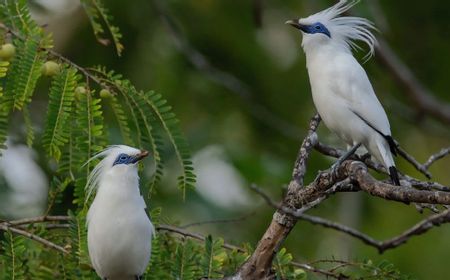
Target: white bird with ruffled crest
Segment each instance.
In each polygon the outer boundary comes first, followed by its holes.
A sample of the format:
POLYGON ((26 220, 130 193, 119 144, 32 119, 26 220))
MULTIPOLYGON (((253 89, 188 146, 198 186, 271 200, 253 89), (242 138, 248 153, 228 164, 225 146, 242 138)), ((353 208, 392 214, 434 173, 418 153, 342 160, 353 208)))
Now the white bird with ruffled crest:
MULTIPOLYGON (((365 71, 352 54, 352 49, 359 49, 355 41, 361 41, 369 47, 368 59, 374 54, 376 39, 371 31, 375 29, 373 24, 368 20, 363 18, 350 16, 340 16, 360 1, 340 1, 332 7, 308 17, 285 22, 302 31, 303 37, 302 46, 306 56, 306 61, 314 103, 319 114, 327 127, 353 148, 351 152, 355 151, 362 144, 376 160, 383 164, 388 171, 394 184, 400 185, 398 175, 392 155, 396 155, 397 146, 391 135, 390 125, 384 109, 377 98, 365 71)), ((347 157, 352 153, 347 153, 343 159, 347 157)))
POLYGON ((148 152, 123 145, 117 145, 109 147, 95 156, 91 160, 98 158, 103 158, 95 167, 88 178, 87 189, 87 201, 94 192, 97 192, 87 214, 88 246, 91 262, 97 274, 104 280, 130 280, 140 279, 150 260, 152 237, 154 233, 154 228, 146 212, 146 205, 140 191, 137 163, 148 155, 148 152))

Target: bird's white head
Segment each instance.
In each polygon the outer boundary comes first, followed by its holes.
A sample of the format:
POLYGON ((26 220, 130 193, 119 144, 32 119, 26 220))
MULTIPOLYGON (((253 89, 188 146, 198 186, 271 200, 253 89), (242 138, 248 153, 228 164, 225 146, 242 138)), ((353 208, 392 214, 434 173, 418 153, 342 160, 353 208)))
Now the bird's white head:
POLYGON ((103 158, 94 168, 88 178, 86 189, 87 191, 86 202, 91 195, 105 176, 116 176, 119 178, 127 177, 132 178, 137 177, 137 163, 150 154, 147 151, 138 149, 124 145, 114 145, 106 148, 106 149, 92 157, 87 163, 88 163, 97 158, 103 158))
POLYGON ((370 30, 375 30, 373 23, 366 19, 358 17, 346 16, 339 16, 341 15, 359 2, 359 0, 340 0, 337 4, 327 9, 307 17, 288 21, 286 23, 300 30, 303 34, 303 40, 302 45, 305 51, 314 50, 321 46, 327 46, 339 48, 348 51, 359 48, 354 41, 361 41, 369 46, 370 50, 366 57, 369 57, 373 55, 376 43, 376 39, 370 30))

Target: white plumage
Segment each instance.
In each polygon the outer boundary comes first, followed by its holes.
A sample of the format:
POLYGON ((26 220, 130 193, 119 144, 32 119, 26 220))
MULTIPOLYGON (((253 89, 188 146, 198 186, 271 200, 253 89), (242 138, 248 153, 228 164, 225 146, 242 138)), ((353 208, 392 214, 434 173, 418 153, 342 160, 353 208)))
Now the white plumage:
POLYGON ((307 67, 315 106, 327 127, 334 132, 350 146, 362 143, 369 152, 373 156, 389 170, 392 179, 395 184, 399 184, 398 177, 392 153, 396 153, 396 146, 391 136, 390 125, 384 109, 377 98, 365 71, 352 54, 352 48, 359 48, 354 42, 359 40, 368 45, 370 50, 367 57, 373 55, 376 40, 370 29, 375 29, 371 22, 363 18, 344 16, 338 17, 360 1, 342 1, 325 10, 305 18, 289 21, 287 23, 301 30, 303 34, 302 46, 306 55, 307 67))
POLYGON ((119 280, 138 279, 143 274, 150 259, 152 234, 154 234, 154 228, 146 212, 146 206, 139 189, 139 180, 137 166, 137 162, 149 154, 148 152, 122 145, 109 147, 93 158, 104 157, 96 166, 89 177, 87 186, 88 198, 96 189, 96 194, 87 216, 88 240, 88 248, 92 264, 98 274, 102 279, 113 280, 119 280))

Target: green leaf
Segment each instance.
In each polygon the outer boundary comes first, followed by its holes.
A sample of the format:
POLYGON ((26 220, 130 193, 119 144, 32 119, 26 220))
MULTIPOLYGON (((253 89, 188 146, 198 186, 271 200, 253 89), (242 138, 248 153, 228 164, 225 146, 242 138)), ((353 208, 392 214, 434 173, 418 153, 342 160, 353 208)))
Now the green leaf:
POLYGON ((139 93, 139 95, 149 107, 156 121, 160 124, 167 135, 175 150, 178 161, 182 167, 182 175, 178 177, 179 188, 183 191, 183 198, 185 198, 185 193, 187 188, 193 188, 196 180, 196 176, 193 172, 193 166, 191 161, 191 157, 188 145, 178 125, 179 122, 172 110, 170 106, 166 105, 167 101, 159 94, 158 94, 153 91, 145 93, 139 93))
POLYGON ((68 142, 69 137, 70 119, 72 108, 72 103, 74 100, 74 92, 78 78, 76 70, 68 67, 63 67, 62 71, 53 79, 49 94, 49 103, 47 112, 46 123, 43 138, 43 144, 46 149, 48 154, 58 160, 61 158, 61 147, 68 142))
POLYGON ((174 264, 172 268, 172 276, 174 279, 185 280, 198 279, 198 276, 196 279, 197 271, 198 271, 196 263, 197 256, 195 248, 196 247, 192 240, 187 240, 183 243, 178 243, 175 252, 175 259, 174 264))
POLYGON ((134 146, 135 144, 131 136, 130 129, 130 125, 127 116, 124 111, 121 104, 120 104, 118 99, 116 96, 112 96, 109 100, 110 106, 116 119, 121 135, 123 140, 126 145, 134 146))
POLYGON ((27 107, 23 107, 23 115, 26 131, 26 142, 29 148, 30 147, 31 148, 33 144, 35 137, 33 125, 31 119, 30 113, 27 107))
POLYGON ((109 11, 103 4, 101 0, 80 0, 90 21, 94 32, 94 34, 99 42, 104 45, 109 45, 109 40, 103 37, 109 36, 106 34, 108 31, 111 37, 118 56, 120 56, 124 48, 121 42, 122 35, 118 27, 113 25, 112 22, 113 18, 109 11))
POLYGON ((201 262, 201 266, 203 271, 203 275, 202 276, 208 279, 213 278, 219 278, 223 277, 223 274, 219 272, 222 270, 223 263, 224 263, 226 258, 226 254, 222 246, 224 243, 223 239, 218 239, 213 241, 211 235, 208 235, 205 240, 205 253, 202 258, 201 262))
POLYGON ((32 20, 28 7, 28 1, 24 0, 3 0, 0 4, 0 20, 13 29, 20 32, 24 35, 34 35, 38 34, 42 36, 43 32, 39 26, 32 20))
POLYGON ((101 105, 101 100, 93 97, 94 92, 91 91, 81 95, 76 105, 76 119, 75 124, 77 128, 75 132, 76 134, 75 139, 76 154, 78 162, 78 166, 83 166, 82 172, 76 182, 74 194, 75 198, 74 203, 78 204, 79 207, 83 207, 85 202, 85 191, 86 179, 91 171, 96 162, 87 162, 91 157, 102 150, 106 144, 106 137, 104 129, 103 111, 101 105))
POLYGON ((4 233, 4 239, 0 242, 3 252, 2 253, 4 258, 8 264, 5 272, 5 279, 20 280, 25 278, 25 270, 24 261, 23 257, 26 250, 24 243, 24 238, 21 236, 17 236, 13 235, 9 230, 4 233))
MULTIPOLYGON (((7 136, 8 125, 9 117, 9 111, 4 106, 0 106, 0 149, 4 149, 6 148, 5 144, 7 136)), ((1 61, 0 62, 0 84, 3 82, 3 79, 6 75, 8 70, 9 62, 1 61)), ((0 104, 4 103, 3 102, 3 88, 0 86, 0 104)))

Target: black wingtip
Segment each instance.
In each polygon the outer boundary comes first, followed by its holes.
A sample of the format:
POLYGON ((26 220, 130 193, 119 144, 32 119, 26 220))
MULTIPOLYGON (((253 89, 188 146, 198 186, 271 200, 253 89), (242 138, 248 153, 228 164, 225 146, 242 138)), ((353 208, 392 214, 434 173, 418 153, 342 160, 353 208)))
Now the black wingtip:
POLYGON ((389 171, 390 177, 394 185, 398 186, 402 186, 400 184, 400 182, 398 174, 396 167, 392 166, 390 168, 389 166, 389 171))
MULTIPOLYGON (((395 144, 395 140, 391 137, 393 136, 384 135, 384 137, 387 141, 389 145, 391 152, 394 156, 397 156, 397 152, 398 148, 396 142, 395 144)), ((394 168, 395 170, 395 167, 394 168)))

